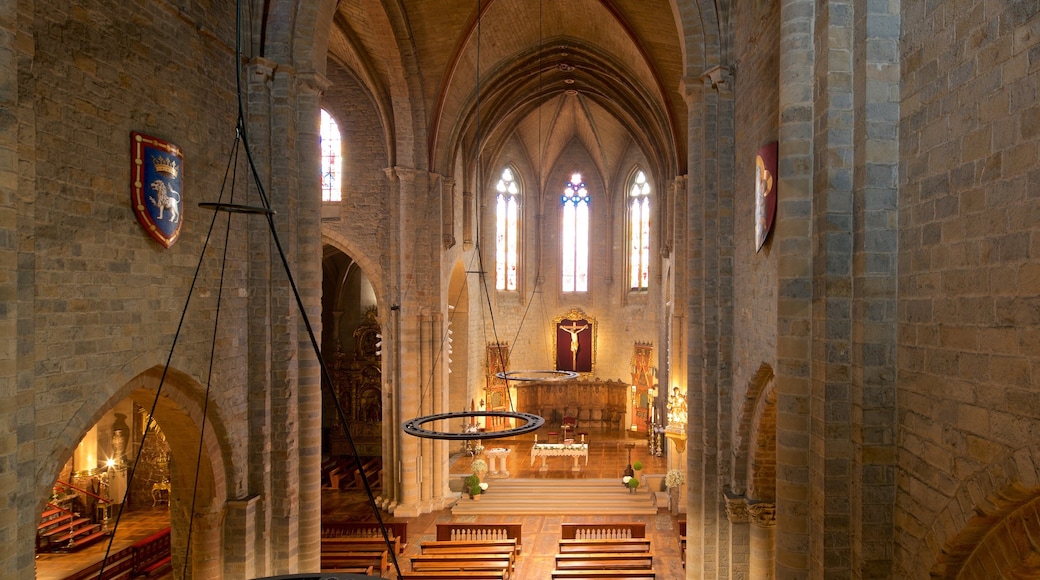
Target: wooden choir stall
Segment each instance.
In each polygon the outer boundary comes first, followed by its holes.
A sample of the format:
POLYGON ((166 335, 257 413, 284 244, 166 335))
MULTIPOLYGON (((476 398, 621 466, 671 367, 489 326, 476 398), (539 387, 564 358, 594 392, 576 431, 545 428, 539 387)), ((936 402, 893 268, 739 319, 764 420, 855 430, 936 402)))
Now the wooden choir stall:
POLYGON ((591 430, 614 431, 624 431, 626 407, 631 386, 619 380, 613 381, 591 378, 562 381, 516 382, 517 409, 544 417, 548 426, 560 426, 566 417, 575 418, 580 431, 591 430))

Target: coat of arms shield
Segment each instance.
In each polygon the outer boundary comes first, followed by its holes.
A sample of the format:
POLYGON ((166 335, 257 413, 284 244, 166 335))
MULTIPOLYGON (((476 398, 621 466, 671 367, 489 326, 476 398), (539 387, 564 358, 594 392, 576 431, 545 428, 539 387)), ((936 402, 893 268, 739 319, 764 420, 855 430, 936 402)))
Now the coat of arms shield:
POLYGON ((182 222, 181 215, 182 201, 183 155, 178 147, 166 141, 136 132, 131 132, 131 144, 132 206, 137 219, 148 234, 168 249, 179 237, 182 222))

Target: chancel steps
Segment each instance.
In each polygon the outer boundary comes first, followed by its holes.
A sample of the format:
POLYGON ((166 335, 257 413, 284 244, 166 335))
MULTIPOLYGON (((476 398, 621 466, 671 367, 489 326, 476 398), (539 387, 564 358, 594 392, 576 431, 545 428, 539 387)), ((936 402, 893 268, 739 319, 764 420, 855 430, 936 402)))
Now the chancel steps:
POLYGON ((572 480, 550 479, 484 479, 489 485, 487 492, 479 496, 479 500, 472 499, 465 493, 452 508, 452 514, 490 514, 494 515, 527 514, 657 514, 655 495, 644 486, 632 493, 617 479, 576 479, 572 480))

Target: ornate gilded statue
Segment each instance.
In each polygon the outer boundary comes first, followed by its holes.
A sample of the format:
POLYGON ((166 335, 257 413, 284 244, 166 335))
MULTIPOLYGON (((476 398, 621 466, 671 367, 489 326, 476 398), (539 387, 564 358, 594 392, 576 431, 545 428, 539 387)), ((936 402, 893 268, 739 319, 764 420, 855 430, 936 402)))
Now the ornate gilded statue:
POLYGON ((688 418, 686 397, 680 393, 678 387, 674 387, 672 395, 669 398, 667 405, 667 411, 668 425, 669 429, 673 429, 678 428, 685 429, 688 418))

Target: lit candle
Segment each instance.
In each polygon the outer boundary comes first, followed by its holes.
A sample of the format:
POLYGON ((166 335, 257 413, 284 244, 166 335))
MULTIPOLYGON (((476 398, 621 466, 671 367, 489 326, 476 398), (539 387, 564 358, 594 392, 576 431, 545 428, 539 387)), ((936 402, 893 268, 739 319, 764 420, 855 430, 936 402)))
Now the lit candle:
POLYGON ((537 444, 538 442, 538 436, 536 433, 534 436, 534 443, 537 444))
POLYGON ((585 433, 581 434, 581 442, 584 443, 585 443, 585 433))

